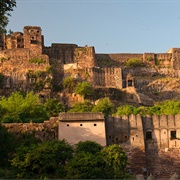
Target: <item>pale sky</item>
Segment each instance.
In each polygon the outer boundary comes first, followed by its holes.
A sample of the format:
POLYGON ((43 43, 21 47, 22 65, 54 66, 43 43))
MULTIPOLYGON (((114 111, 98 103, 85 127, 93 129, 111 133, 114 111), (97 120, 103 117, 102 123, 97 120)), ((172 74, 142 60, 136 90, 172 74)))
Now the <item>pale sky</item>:
POLYGON ((44 36, 46 46, 50 46, 53 43, 65 43, 76 44, 80 46, 94 46, 96 53, 142 53, 146 52, 163 53, 167 52, 169 48, 176 47, 180 48, 180 0, 17 0, 17 6, 11 14, 10 21, 7 29, 23 32, 23 27, 29 25, 42 27, 42 33, 44 36))

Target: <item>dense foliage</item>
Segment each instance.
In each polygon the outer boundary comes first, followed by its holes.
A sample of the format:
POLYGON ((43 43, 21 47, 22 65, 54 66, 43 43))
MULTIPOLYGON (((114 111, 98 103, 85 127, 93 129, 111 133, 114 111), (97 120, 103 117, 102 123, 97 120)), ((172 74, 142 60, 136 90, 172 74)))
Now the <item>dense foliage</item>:
POLYGON ((83 102, 79 102, 75 103, 69 111, 70 112, 91 112, 92 108, 93 108, 93 104, 88 100, 86 100, 82 103, 83 102))
POLYGON ((76 153, 83 153, 81 152, 95 154, 99 152, 103 149, 101 145, 95 142, 91 141, 86 141, 84 142, 80 141, 76 146, 76 153))
POLYGON ((7 129, 3 126, 0 123, 0 168, 3 167, 7 167, 5 166, 9 165, 9 161, 8 161, 10 154, 11 153, 13 152, 15 144, 14 143, 14 138, 12 134, 10 133, 8 133, 7 129))
POLYGON ((109 114, 110 116, 113 112, 114 106, 110 100, 109 98, 102 98, 104 99, 100 99, 97 104, 92 110, 92 112, 102 112, 106 118, 109 114))
POLYGON ((145 66, 143 62, 141 62, 143 61, 138 59, 138 58, 132 58, 130 59, 125 62, 125 66, 132 67, 141 67, 145 66))
POLYGON ((64 78, 63 83, 63 87, 70 93, 74 92, 77 85, 77 79, 73 77, 69 76, 68 76, 64 78))
POLYGON ((162 102, 158 102, 153 106, 149 107, 141 106, 137 108, 133 106, 129 105, 126 105, 118 107, 117 110, 116 114, 120 116, 125 115, 136 114, 140 114, 144 116, 148 114, 151 115, 155 114, 157 115, 161 115, 163 114, 168 115, 173 114, 171 115, 180 114, 180 101, 171 100, 167 100, 162 102))
POLYGON ((89 100, 85 100, 84 103, 79 102, 75 103, 69 111, 70 112, 102 112, 106 118, 109 114, 110 116, 113 112, 114 106, 112 102, 111 102, 109 98, 105 98, 98 100, 98 101, 96 105, 93 105, 89 100))
POLYGON ((52 141, 44 141, 41 143, 37 144, 33 144, 29 147, 25 146, 22 147, 22 146, 18 148, 14 157, 12 160, 12 166, 16 168, 18 173, 18 178, 27 178, 31 179, 32 177, 35 178, 57 178, 55 177, 63 178, 63 170, 64 166, 73 156, 73 148, 64 141, 54 140, 52 141))
POLYGON ((59 116, 57 115, 61 112, 64 112, 65 110, 65 108, 62 103, 57 100, 58 99, 52 98, 54 99, 47 99, 44 105, 45 106, 45 110, 48 116, 50 117, 59 116))
POLYGON ((78 83, 76 88, 75 91, 76 93, 84 97, 87 96, 89 96, 93 94, 93 88, 91 84, 91 83, 85 81, 81 83, 78 83))
POLYGON ((4 179, 71 179, 100 179, 107 178, 111 179, 128 177, 128 175, 126 172, 127 158, 123 151, 121 147, 117 146, 109 146, 104 148, 99 144, 95 142, 90 141, 80 142, 74 147, 70 145, 64 140, 53 140, 49 141, 45 140, 41 142, 33 137, 33 135, 29 135, 23 134, 19 137, 15 137, 6 130, 6 128, 0 125, 0 160, 0 177, 4 179))
POLYGON ((65 111, 64 110, 64 106, 56 99, 47 99, 45 103, 43 103, 41 99, 35 94, 31 92, 27 93, 24 97, 20 92, 13 92, 9 97, 5 97, 3 96, 0 100, 0 115, 1 119, 0 121, 3 123, 24 122, 31 122, 29 121, 36 122, 42 122, 45 120, 49 119, 50 116, 57 116, 59 112, 65 111))
POLYGON ((0 0, 0 34, 5 32, 5 28, 7 25, 9 21, 8 18, 9 15, 10 17, 10 12, 14 10, 13 9, 16 5, 16 1, 14 0, 0 0))

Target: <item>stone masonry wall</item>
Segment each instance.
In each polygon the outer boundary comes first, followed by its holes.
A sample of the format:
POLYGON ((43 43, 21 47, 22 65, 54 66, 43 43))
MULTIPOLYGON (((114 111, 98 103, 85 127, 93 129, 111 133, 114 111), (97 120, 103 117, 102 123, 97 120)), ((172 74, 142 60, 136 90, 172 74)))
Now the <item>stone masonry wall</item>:
POLYGON ((93 86, 98 87, 111 87, 115 88, 122 89, 122 73, 121 68, 89 68, 85 69, 88 79, 93 85, 93 86))
POLYGON ((159 179, 170 178, 175 172, 180 174, 180 160, 179 162, 180 154, 180 123, 179 121, 180 115, 165 115, 157 116, 157 115, 142 117, 139 115, 129 115, 131 116, 113 117, 108 117, 106 120, 106 134, 107 144, 120 144, 125 149, 130 161, 129 169, 131 169, 135 174, 142 173, 142 168, 146 168, 148 173, 152 173, 155 177, 159 179), (175 135, 172 134, 175 133, 175 135))
POLYGON ((48 121, 44 121, 44 123, 30 123, 5 123, 1 125, 5 126, 8 130, 9 132, 13 132, 14 133, 18 136, 21 134, 25 133, 32 134, 37 138, 43 140, 48 140, 57 139, 58 137, 58 117, 51 117, 48 121))
MULTIPOLYGON (((107 145, 116 144, 120 144, 125 150, 130 162, 128 169, 134 174, 143 174, 143 169, 147 169, 147 174, 152 173, 156 178, 161 179, 170 178, 175 172, 180 174, 180 160, 179 162, 180 154, 180 115, 165 115, 157 116, 157 115, 141 117, 140 115, 135 115, 125 116, 116 116, 114 117, 110 116, 105 120, 106 138, 107 145), (172 136, 171 131, 176 132, 176 136, 170 137, 172 136)), ((34 134, 36 138, 45 139, 53 139, 58 137, 58 124, 59 118, 50 118, 50 120, 43 123, 22 123, 2 124, 7 127, 9 131, 14 132, 18 135, 25 132, 34 134)))
POLYGON ((37 56, 32 58, 30 55, 30 53, 29 49, 23 48, 17 48, 12 50, 8 49, 5 50, 0 52, 0 73, 3 74, 4 78, 3 83, 0 88, 4 89, 11 89, 11 91, 18 89, 26 91, 30 88, 31 90, 31 83, 37 81, 33 78, 28 77, 29 72, 35 72, 33 73, 40 72, 46 72, 46 69, 49 65, 49 59, 47 55, 43 55, 41 54, 37 56), (41 62, 39 64, 38 60, 39 61, 41 62))

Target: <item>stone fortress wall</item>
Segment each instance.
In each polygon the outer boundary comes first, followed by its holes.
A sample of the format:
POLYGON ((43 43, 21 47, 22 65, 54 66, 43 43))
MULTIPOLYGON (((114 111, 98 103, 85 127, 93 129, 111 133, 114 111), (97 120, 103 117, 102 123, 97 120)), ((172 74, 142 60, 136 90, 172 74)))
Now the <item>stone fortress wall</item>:
MULTIPOLYGON (((130 72, 134 78, 134 82, 132 83, 138 91, 146 91, 147 87, 151 80, 144 80, 136 78, 136 76, 142 76, 142 74, 146 76, 152 75, 167 76, 174 78, 180 78, 180 48, 172 48, 166 53, 150 53, 138 54, 134 53, 102 54, 97 54, 94 47, 84 46, 86 47, 81 47, 75 44, 66 44, 54 43, 49 47, 44 46, 44 39, 41 28, 37 26, 24 26, 24 32, 16 32, 10 35, 4 35, 1 39, 0 47, 1 71, 2 73, 6 72, 12 74, 9 76, 13 76, 12 71, 18 73, 16 69, 23 72, 23 76, 25 77, 28 70, 34 70, 45 71, 46 67, 51 66, 53 70, 53 85, 61 85, 64 77, 68 75, 73 75, 83 80, 88 80, 96 87, 110 87, 122 89, 128 87, 127 76, 130 72), (139 70, 124 67, 124 63, 131 58, 137 58, 142 61, 148 66, 145 68, 141 68, 139 70), (33 58, 44 59, 44 63, 34 65, 33 63, 29 63, 29 59, 33 58), (65 70, 68 64, 75 64, 71 70, 71 73, 65 70)), ((13 77, 12 79, 17 79, 17 77, 13 77)), ((28 84, 25 81, 24 84, 28 84)), ((14 87, 14 84, 10 85, 14 87)))
POLYGON ((106 120, 106 134, 107 144, 119 144, 126 149, 127 154, 131 161, 131 167, 132 171, 142 170, 142 168, 146 168, 148 172, 150 172, 157 178, 169 178, 172 174, 176 173, 180 174, 180 161, 179 163, 180 155, 180 115, 163 115, 159 116, 157 115, 141 117, 140 115, 129 115, 131 116, 113 117, 108 117, 106 120))
MULTIPOLYGON (((110 116, 105 119, 105 123, 106 141, 107 145, 116 144, 120 144, 125 150, 128 157, 130 161, 130 165, 128 167, 129 171, 134 174, 151 173, 157 178, 169 178, 175 173, 180 174, 180 164, 179 160, 180 156, 180 115, 162 115, 160 116, 156 115, 143 117, 139 115, 133 115, 125 116, 116 116, 114 117, 110 116)), ((63 119, 65 125, 70 123, 70 128, 74 127, 78 128, 78 135, 74 134, 72 138, 77 139, 84 141, 84 137, 79 136, 81 129, 86 128, 85 130, 88 132, 93 131, 92 127, 97 129, 97 126, 92 126, 89 130, 87 129, 90 124, 87 126, 79 126, 80 123, 87 123, 92 120, 90 118, 92 115, 93 119, 92 124, 96 124, 99 123, 99 113, 91 113, 91 115, 86 117, 89 120, 81 119, 81 117, 85 117, 80 113, 76 116, 72 119, 72 112, 70 117, 67 112, 65 121, 61 116, 57 117, 51 118, 43 123, 20 123, 4 124, 8 129, 8 130, 17 134, 26 132, 29 133, 34 134, 35 137, 42 139, 51 139, 58 138, 58 124, 60 125, 58 122, 63 119)), ((102 129, 102 133, 98 131, 98 135, 99 135, 104 133, 104 129, 102 129)), ((105 138, 104 134, 102 138, 105 138)), ((84 133, 84 130, 81 131, 84 133)))

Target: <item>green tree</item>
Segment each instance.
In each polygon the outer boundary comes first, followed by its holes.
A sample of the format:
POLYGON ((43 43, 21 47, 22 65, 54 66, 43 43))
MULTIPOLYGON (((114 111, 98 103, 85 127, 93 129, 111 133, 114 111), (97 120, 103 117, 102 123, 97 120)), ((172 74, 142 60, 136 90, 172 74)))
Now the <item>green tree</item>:
POLYGON ((16 7, 16 1, 14 0, 10 0, 6 1, 4 0, 0 0, 0 34, 4 33, 5 32, 5 28, 7 25, 9 21, 8 18, 9 15, 10 17, 10 12, 13 11, 13 8, 16 7))
POLYGON ((45 109, 42 103, 37 95, 31 92, 27 93, 25 97, 19 92, 13 92, 8 98, 4 97, 1 98, 0 102, 0 106, 2 110, 2 119, 1 121, 5 123, 22 122, 28 122, 31 120, 34 122, 42 122, 48 118, 47 113, 46 115, 45 109))
POLYGON ((47 99, 44 105, 45 106, 45 110, 47 114, 49 117, 54 116, 58 116, 58 115, 60 112, 64 112, 65 110, 65 109, 64 105, 55 98, 51 99, 47 99))
POLYGON ((130 59, 125 62, 125 66, 134 67, 141 67, 146 65, 142 62, 143 61, 138 59, 138 58, 132 58, 130 59))
POLYGON ((14 151, 15 145, 15 139, 12 133, 9 133, 5 127, 1 125, 1 122, 0 125, 0 168, 8 167, 10 165, 9 162, 10 156, 13 151, 14 151))
POLYGON ((121 106, 117 108, 117 110, 116 114, 120 116, 124 115, 137 114, 140 112, 137 110, 138 109, 133 106, 129 105, 123 105, 125 106, 121 106))
POLYGON ((95 154, 100 152, 103 148, 100 144, 96 143, 97 142, 89 141, 88 140, 83 142, 81 141, 77 144, 76 145, 76 153, 83 153, 81 152, 95 154))
POLYGON ((70 112, 91 112, 92 108, 93 108, 93 104, 88 100, 85 100, 83 103, 79 102, 75 103, 69 111, 70 112))
POLYGON ((111 178, 118 179, 124 179, 128 177, 128 175, 126 171, 126 168, 128 164, 128 159, 124 150, 118 145, 115 144, 107 147, 106 147, 102 150, 103 158, 106 163, 106 165, 110 168, 107 168, 111 171, 108 173, 113 175, 112 176, 111 178))
POLYGON ((107 116, 112 114, 114 106, 110 100, 109 98, 102 98, 104 99, 100 99, 98 103, 97 102, 97 106, 96 104, 92 110, 92 112, 102 112, 106 118, 107 116))
POLYGON ((77 79, 73 77, 69 76, 68 76, 64 78, 63 82, 63 86, 69 93, 73 93, 75 90, 77 83, 77 79))
POLYGON ((17 168, 17 178, 53 178, 63 178, 64 176, 64 167, 67 162, 73 157, 73 148, 64 141, 54 140, 52 141, 43 141, 43 142, 36 145, 28 146, 22 146, 18 148, 13 159, 12 160, 12 166, 17 168))
POLYGON ((84 97, 87 96, 89 96, 93 94, 93 88, 91 84, 91 83, 85 81, 81 83, 78 83, 76 88, 75 91, 76 93, 84 97))
POLYGON ((80 152, 82 153, 78 153, 65 167, 66 173, 66 179, 101 179, 106 178, 108 179, 105 168, 106 166, 105 161, 103 161, 102 155, 99 153, 94 154, 90 153, 80 152))

